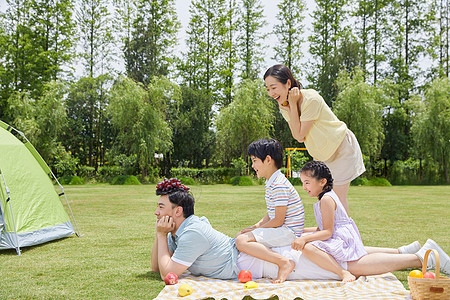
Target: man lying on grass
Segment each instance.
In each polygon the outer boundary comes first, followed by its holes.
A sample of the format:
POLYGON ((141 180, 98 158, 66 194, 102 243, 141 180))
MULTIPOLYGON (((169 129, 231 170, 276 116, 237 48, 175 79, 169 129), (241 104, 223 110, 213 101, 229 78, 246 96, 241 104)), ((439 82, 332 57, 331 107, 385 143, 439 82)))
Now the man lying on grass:
MULTIPOLYGON (((194 276, 204 276, 219 279, 237 279, 240 270, 249 270, 252 274, 254 279, 263 278, 276 278, 278 274, 277 266, 240 252, 236 249, 235 240, 212 228, 206 217, 198 217, 194 215, 194 199, 188 188, 176 179, 165 180, 157 185, 156 195, 160 195, 155 213, 156 217, 156 234, 151 256, 151 267, 153 271, 160 273, 162 279, 170 272, 180 275, 188 269, 194 276)), ((442 272, 450 274, 450 257, 433 241, 429 239, 420 250, 414 249, 414 243, 397 249, 387 248, 366 247, 368 254, 356 261, 351 261, 347 263, 346 269, 357 277, 371 275, 376 275, 408 268, 421 268, 424 254, 429 249, 436 249, 439 253, 442 272)), ((319 279, 332 279, 339 280, 338 276, 317 266, 302 255, 301 251, 294 250, 288 246, 271 249, 294 261, 295 267, 286 280, 319 279)), ((429 268, 435 268, 434 256, 430 255, 428 260, 429 268)))

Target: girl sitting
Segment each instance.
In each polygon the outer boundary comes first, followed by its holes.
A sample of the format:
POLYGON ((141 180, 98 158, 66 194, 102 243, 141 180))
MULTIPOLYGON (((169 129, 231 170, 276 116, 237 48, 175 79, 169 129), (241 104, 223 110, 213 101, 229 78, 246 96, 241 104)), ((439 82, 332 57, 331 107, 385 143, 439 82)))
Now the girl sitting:
POLYGON ((350 282, 356 280, 355 276, 345 269, 348 261, 355 261, 368 254, 365 249, 357 227, 353 220, 348 216, 346 211, 333 189, 333 180, 330 170, 323 162, 317 161, 312 161, 305 164, 300 173, 300 177, 303 184, 303 189, 307 192, 310 197, 317 197, 319 201, 314 204, 314 213, 318 227, 304 228, 304 233, 312 232, 312 234, 305 234, 293 241, 292 248, 296 250, 301 250, 306 257, 319 266, 338 275, 345 282, 350 282))

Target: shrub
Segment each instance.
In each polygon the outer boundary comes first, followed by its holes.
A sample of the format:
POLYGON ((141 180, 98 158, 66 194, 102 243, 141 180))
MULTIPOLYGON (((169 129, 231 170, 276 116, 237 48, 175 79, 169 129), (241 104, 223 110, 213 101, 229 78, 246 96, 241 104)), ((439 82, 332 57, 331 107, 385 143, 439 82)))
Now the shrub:
POLYGON ((179 177, 178 179, 180 180, 182 184, 187 185, 187 186, 194 185, 196 184, 194 180, 195 179, 193 179, 189 177, 179 177))
POLYGON ((239 186, 250 186, 254 185, 253 181, 250 177, 246 176, 241 176, 239 182, 239 186))
POLYGON ((81 177, 77 176, 66 175, 62 177, 58 180, 62 185, 80 185, 84 184, 84 180, 81 177))
POLYGON ((351 180, 351 185, 354 186, 365 186, 369 185, 369 180, 367 178, 363 177, 357 177, 357 178, 352 181, 351 180))
POLYGON ((372 186, 392 186, 390 182, 387 179, 378 177, 375 177, 371 179, 370 178, 368 186, 369 185, 372 186))
POLYGON ((235 186, 238 185, 239 185, 240 177, 241 176, 234 176, 236 177, 232 177, 230 180, 230 183, 235 186))
POLYGON ((103 166, 98 168, 98 180, 101 182, 111 182, 112 179, 117 176, 122 175, 121 172, 122 171, 120 167, 118 166, 103 166))
POLYGON ((253 181, 250 177, 246 176, 234 176, 236 177, 232 177, 230 181, 232 185, 246 186, 250 186, 254 185, 253 181))
POLYGON ((288 179, 291 183, 293 185, 302 185, 302 183, 300 179, 300 178, 289 177, 288 179))
POLYGON ((113 178, 111 182, 112 185, 139 185, 141 184, 137 178, 135 176, 131 175, 121 175, 113 178))
POLYGON ((237 175, 235 168, 221 168, 207 168, 203 169, 185 168, 171 168, 171 176, 177 178, 188 177, 193 179, 197 182, 204 184, 223 183, 229 183, 232 175, 237 175))

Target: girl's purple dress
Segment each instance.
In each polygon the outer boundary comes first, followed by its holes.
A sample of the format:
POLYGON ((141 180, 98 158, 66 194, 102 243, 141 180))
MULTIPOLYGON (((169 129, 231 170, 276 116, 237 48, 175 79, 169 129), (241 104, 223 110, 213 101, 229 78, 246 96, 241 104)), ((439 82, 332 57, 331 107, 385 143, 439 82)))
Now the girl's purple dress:
MULTIPOLYGON (((362 242, 358 229, 355 223, 347 214, 342 204, 334 191, 330 191, 325 194, 331 197, 335 201, 336 205, 333 235, 328 240, 322 241, 311 241, 310 243, 334 257, 336 261, 340 261, 342 262, 358 260, 367 253, 362 242)), ((320 230, 323 230, 322 216, 320 208, 320 201, 314 204, 314 210, 316 221, 320 230)))

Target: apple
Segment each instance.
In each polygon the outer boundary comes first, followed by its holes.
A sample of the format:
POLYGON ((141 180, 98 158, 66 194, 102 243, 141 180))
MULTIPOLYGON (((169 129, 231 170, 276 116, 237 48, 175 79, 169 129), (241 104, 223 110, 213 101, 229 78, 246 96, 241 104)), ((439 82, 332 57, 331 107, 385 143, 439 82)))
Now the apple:
POLYGON ((423 278, 426 278, 435 279, 435 274, 432 272, 426 272, 423 276, 423 278))
POLYGON ((252 280, 252 275, 250 271, 248 270, 241 270, 238 276, 238 280, 243 283, 244 283, 248 282, 252 280))
POLYGON ((176 274, 169 272, 171 273, 169 273, 165 276, 164 281, 166 285, 174 285, 178 283, 178 276, 176 274))

